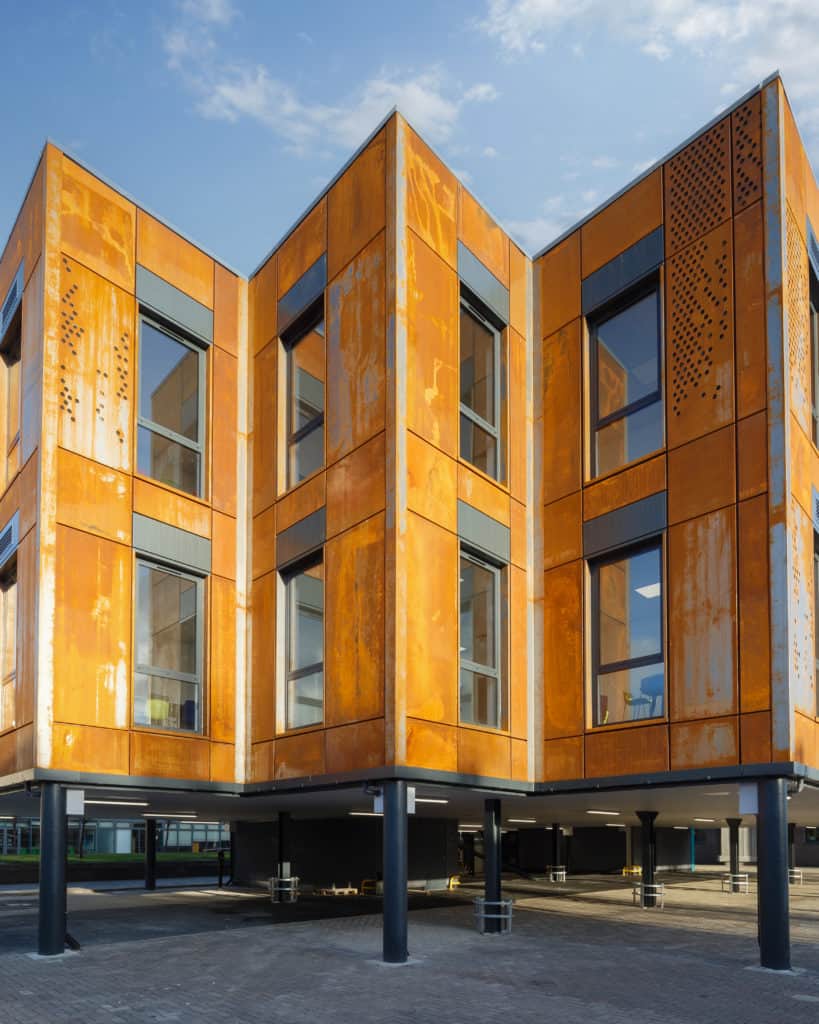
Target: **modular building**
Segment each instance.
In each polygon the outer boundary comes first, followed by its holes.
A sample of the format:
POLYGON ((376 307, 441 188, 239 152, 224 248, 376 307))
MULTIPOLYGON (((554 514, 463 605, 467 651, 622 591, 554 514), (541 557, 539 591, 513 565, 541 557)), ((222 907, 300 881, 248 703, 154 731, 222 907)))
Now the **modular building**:
POLYGON ((0 807, 29 818, 34 795, 42 801, 41 951, 61 950, 65 789, 80 789, 98 814, 140 804, 148 821, 198 816, 232 823, 235 869, 246 880, 288 870, 321 878, 368 869, 384 877, 385 957, 406 957, 406 881, 444 878, 457 868, 458 838, 482 832, 488 900, 500 899, 501 828, 599 825, 640 826, 644 881, 651 884, 656 827, 757 820, 763 964, 787 966, 787 825, 819 825, 815 612, 819 518, 819 194, 778 75, 772 77, 536 256, 525 254, 397 111, 388 117, 248 279, 236 273, 54 145, 47 143, 1 262, 0 511, 2 703, 0 707, 0 807))

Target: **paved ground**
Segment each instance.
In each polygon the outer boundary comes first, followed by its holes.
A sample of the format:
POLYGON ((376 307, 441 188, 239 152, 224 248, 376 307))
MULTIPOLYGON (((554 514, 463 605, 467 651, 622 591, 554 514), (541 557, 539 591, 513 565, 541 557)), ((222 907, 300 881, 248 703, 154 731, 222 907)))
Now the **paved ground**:
POLYGON ((413 898, 410 922, 411 965, 395 968, 380 965, 380 919, 369 900, 305 899, 298 910, 275 910, 257 894, 199 888, 157 892, 73 892, 70 901, 70 928, 84 944, 81 953, 43 962, 27 955, 34 945, 36 906, 31 893, 0 893, 0 1023, 5 1024, 94 1024, 299 1022, 427 1024, 560 1020, 562 1024, 814 1024, 819 1018, 819 872, 802 888, 792 889, 793 963, 802 971, 786 976, 756 971, 755 895, 721 895, 717 880, 698 875, 673 878, 665 910, 645 911, 632 907, 630 889, 618 879, 598 878, 556 886, 509 880, 505 888, 517 901, 512 935, 480 936, 474 931, 468 890, 459 897, 413 898))

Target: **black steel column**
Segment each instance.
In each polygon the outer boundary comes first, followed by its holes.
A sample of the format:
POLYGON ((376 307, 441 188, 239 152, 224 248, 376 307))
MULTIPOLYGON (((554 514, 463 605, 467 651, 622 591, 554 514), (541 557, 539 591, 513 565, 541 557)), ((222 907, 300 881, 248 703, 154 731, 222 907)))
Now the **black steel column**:
POLYGON ((393 780, 383 784, 383 960, 388 963, 405 963, 408 957, 407 938, 407 912, 408 906, 407 891, 408 877, 407 854, 407 796, 406 781, 393 780))
POLYGON ((45 956, 62 954, 65 948, 66 922, 66 801, 65 791, 58 783, 44 782, 41 786, 39 912, 38 929, 38 954, 45 956))
POLYGON ((795 833, 796 825, 793 823, 788 823, 788 866, 791 870, 796 869, 796 858, 795 833))
POLYGON ((561 855, 561 829, 559 823, 553 823, 551 827, 552 831, 552 867, 562 866, 561 855))
MULTIPOLYGON (((484 843, 485 901, 497 905, 484 908, 488 914, 498 914, 500 910, 497 904, 501 899, 501 869, 501 801, 497 799, 486 799, 485 804, 484 829, 483 833, 484 843)), ((485 930, 488 934, 500 932, 501 922, 497 917, 487 919, 485 930)))
MULTIPOLYGON (((658 811, 638 811, 637 815, 642 825, 641 842, 642 885, 652 887, 655 883, 655 867, 656 861, 654 824, 658 811)), ((644 906, 653 908, 656 904, 656 894, 644 891, 644 906)))
POLYGON ((758 899, 760 954, 761 966, 775 970, 790 970, 789 904, 787 830, 787 780, 783 778, 768 778, 758 781, 758 820, 757 837, 758 859, 758 899))
POLYGON ((157 824, 155 819, 146 819, 145 824, 145 890, 156 890, 156 844, 157 824))
POLYGON ((279 812, 278 817, 278 838, 277 861, 277 874, 280 879, 291 878, 292 874, 290 855, 290 848, 289 835, 291 819, 289 812, 279 812))
POLYGON ((731 891, 736 893, 740 891, 739 882, 736 877, 739 873, 740 862, 739 855, 739 830, 742 820, 741 818, 725 819, 729 829, 729 872, 731 876, 731 891))

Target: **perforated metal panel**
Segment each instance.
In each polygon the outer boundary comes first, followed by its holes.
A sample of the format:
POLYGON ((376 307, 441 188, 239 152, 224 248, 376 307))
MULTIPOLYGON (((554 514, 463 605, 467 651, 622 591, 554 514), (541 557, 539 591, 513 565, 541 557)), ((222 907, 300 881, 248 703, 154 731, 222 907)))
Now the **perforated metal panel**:
POLYGON ((669 256, 690 244, 726 220, 731 214, 730 147, 729 122, 727 118, 699 137, 666 164, 665 170, 666 252, 669 256))
MULTIPOLYGON (((61 371, 60 407, 65 412, 72 422, 76 421, 76 411, 77 397, 72 386, 72 378, 77 371, 78 346, 85 329, 78 322, 78 314, 74 298, 79 285, 73 280, 69 287, 63 290, 61 297, 60 323, 61 371)), ((69 275, 73 273, 70 261, 63 256, 62 261, 64 274, 69 275)))
POLYGON ((762 170, 761 109, 760 96, 756 94, 733 113, 731 121, 732 133, 733 181, 734 209, 737 213, 762 197, 762 170))
POLYGON ((791 409, 806 432, 810 432, 810 407, 809 286, 808 254, 796 217, 788 205, 786 216, 786 268, 785 297, 791 389, 791 409))

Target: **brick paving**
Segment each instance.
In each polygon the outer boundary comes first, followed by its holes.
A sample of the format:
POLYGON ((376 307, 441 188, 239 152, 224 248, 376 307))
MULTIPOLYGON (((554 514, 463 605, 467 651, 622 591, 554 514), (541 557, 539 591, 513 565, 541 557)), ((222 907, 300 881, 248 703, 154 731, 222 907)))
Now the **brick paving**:
MULTIPOLYGON (((560 1020, 562 1024, 800 1024, 819 1020, 819 877, 792 892, 793 960, 800 973, 785 976, 756 970, 755 895, 721 895, 716 879, 675 877, 663 912, 632 908, 630 889, 617 879, 572 880, 564 887, 509 881, 506 890, 517 900, 513 932, 506 936, 480 936, 474 930, 468 890, 451 900, 415 901, 410 917, 410 950, 415 962, 402 968, 380 965, 380 916, 366 911, 369 903, 333 901, 330 913, 356 915, 293 921, 253 894, 198 889, 156 893, 71 893, 70 927, 83 943, 83 952, 52 960, 31 959, 37 919, 31 895, 0 895, 0 1024, 192 1022, 285 1022, 393 1022, 403 1024, 560 1020)), ((305 900, 303 913, 314 916, 322 906, 305 900)))

